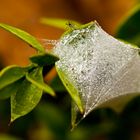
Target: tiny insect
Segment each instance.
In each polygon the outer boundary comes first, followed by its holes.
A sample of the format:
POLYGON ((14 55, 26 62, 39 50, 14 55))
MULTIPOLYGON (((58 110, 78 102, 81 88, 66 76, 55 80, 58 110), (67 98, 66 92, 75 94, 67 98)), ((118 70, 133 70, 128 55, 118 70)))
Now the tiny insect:
POLYGON ((73 30, 77 28, 77 26, 70 21, 69 20, 66 24, 68 27, 69 28, 73 30))

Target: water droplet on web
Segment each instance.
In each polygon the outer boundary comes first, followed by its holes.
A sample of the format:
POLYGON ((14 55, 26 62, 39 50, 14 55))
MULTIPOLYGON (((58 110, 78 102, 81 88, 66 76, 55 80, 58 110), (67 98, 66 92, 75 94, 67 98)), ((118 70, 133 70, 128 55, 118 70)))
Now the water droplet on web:
POLYGON ((94 23, 82 29, 77 29, 68 34, 61 38, 59 42, 58 42, 52 52, 58 56, 59 56, 60 60, 55 65, 62 70, 68 77, 70 81, 72 81, 79 92, 84 105, 85 111, 84 118, 88 114, 95 108, 99 106, 109 100, 115 98, 119 96, 128 94, 133 93, 140 92, 140 76, 139 72, 140 70, 140 57, 138 53, 139 51, 138 49, 134 48, 130 45, 119 41, 106 33, 106 32, 102 30, 100 26, 94 23))

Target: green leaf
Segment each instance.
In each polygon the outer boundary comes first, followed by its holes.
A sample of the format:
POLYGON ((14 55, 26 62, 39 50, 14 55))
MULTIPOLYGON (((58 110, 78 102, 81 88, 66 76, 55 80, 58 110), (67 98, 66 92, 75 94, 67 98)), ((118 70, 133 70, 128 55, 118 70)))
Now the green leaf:
POLYGON ((30 57, 31 62, 39 65, 40 66, 52 65, 53 64, 57 61, 59 60, 59 58, 51 54, 50 54, 45 53, 41 54, 30 57))
POLYGON ((21 85, 22 79, 19 80, 5 87, 0 90, 0 99, 6 99, 10 97, 12 95, 16 93, 20 85, 21 85))
POLYGON ((74 129, 77 124, 76 125, 77 121, 76 122, 77 119, 78 109, 76 105, 75 106, 75 102, 71 101, 71 119, 72 131, 74 129))
POLYGON ((81 99, 79 95, 79 93, 77 89, 75 87, 72 82, 69 81, 67 75, 65 75, 65 74, 62 70, 57 67, 57 66, 56 64, 56 69, 58 74, 64 85, 68 91, 72 98, 74 100, 78 107, 81 113, 85 112, 84 111, 81 99))
POLYGON ((10 66, 9 66, 3 69, 0 73, 0 89, 1 89, 10 84, 20 79, 26 74, 27 70, 26 68, 22 68, 18 66, 14 65, 10 66))
MULTIPOLYGON (((34 108, 38 103, 40 100, 42 96, 43 90, 39 88, 38 87, 27 80, 25 79, 22 83, 18 90, 15 94, 12 94, 11 99, 11 122, 12 122, 18 118, 25 115, 30 112, 30 111, 34 109, 34 108)), ((42 75, 36 75, 35 80, 37 81, 41 79, 42 79, 42 75)))
POLYGON ((37 40, 35 37, 24 31, 15 27, 13 27, 9 25, 1 23, 0 22, 0 27, 6 30, 7 31, 8 31, 13 34, 16 35, 16 36, 24 41, 34 48, 40 52, 45 52, 45 50, 42 46, 37 40))
POLYGON ((140 5, 137 6, 128 13, 121 22, 116 32, 116 37, 127 41, 134 44, 138 45, 140 48, 140 27, 139 29, 140 21, 140 5))
POLYGON ((68 28, 68 26, 73 27, 71 28, 75 28, 75 26, 80 26, 81 24, 73 20, 64 19, 56 18, 43 18, 39 21, 41 21, 41 23, 55 27, 65 30, 69 29, 68 28))
POLYGON ((43 82, 43 78, 42 71, 43 68, 41 67, 37 67, 39 68, 34 69, 31 73, 27 74, 26 75, 27 80, 33 84, 40 89, 45 91, 47 93, 53 96, 55 96, 55 93, 52 88, 43 82), (36 78, 37 77, 39 78, 36 78))

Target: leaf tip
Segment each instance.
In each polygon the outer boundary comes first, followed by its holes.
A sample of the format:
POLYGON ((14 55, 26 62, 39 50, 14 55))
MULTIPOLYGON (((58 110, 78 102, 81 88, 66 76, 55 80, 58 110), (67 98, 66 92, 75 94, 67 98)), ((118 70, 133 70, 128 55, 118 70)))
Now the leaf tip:
POLYGON ((21 115, 17 114, 12 111, 11 114, 10 124, 9 122, 10 126, 14 121, 24 115, 21 115))
POLYGON ((51 94, 51 96, 56 97, 56 93, 53 91, 49 94, 51 94))
POLYGON ((10 121, 8 125, 10 126, 16 119, 16 117, 11 117, 10 121))
POLYGON ((49 89, 52 91, 48 91, 48 89, 45 91, 44 89, 45 93, 46 93, 52 96, 52 97, 56 97, 56 94, 54 90, 53 89, 49 89))

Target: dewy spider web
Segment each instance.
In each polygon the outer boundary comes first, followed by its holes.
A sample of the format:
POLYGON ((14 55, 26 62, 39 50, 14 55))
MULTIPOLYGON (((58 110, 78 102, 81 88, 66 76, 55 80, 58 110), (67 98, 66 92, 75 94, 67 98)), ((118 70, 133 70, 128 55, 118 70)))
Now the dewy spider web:
POLYGON ((62 70, 67 76, 70 82, 71 80, 79 92, 82 101, 84 105, 85 112, 83 117, 90 113, 93 109, 99 106, 107 101, 117 97, 129 94, 140 93, 140 73, 139 75, 140 67, 140 62, 139 49, 134 47, 131 45, 121 42, 109 35, 104 31, 101 28, 97 23, 92 23, 87 26, 81 29, 76 29, 62 37, 53 50, 53 53, 59 56, 60 60, 56 63, 56 67, 62 70))

